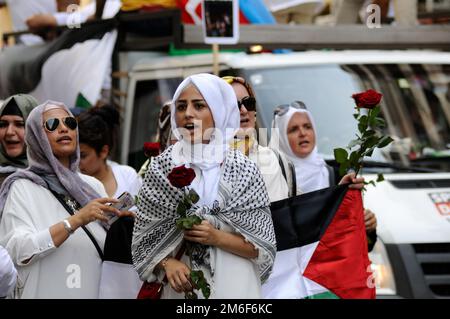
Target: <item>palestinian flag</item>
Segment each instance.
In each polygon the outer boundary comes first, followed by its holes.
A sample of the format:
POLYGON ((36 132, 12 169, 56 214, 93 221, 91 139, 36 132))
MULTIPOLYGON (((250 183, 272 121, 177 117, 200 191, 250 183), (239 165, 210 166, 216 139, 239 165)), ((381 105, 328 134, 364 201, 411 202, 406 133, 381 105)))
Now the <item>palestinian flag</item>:
POLYGON ((51 100, 63 102, 70 108, 74 107, 80 93, 93 106, 100 97, 102 87, 110 85, 107 75, 110 73, 111 59, 117 36, 115 29, 117 25, 116 21, 112 19, 98 21, 89 22, 81 28, 67 29, 58 37, 54 40, 41 45, 31 46, 19 45, 5 48, 0 55, 0 99, 19 93, 27 93, 32 95, 40 102, 51 100))
POLYGON ((346 184, 313 192, 272 203, 271 208, 277 242, 277 254, 272 274, 267 282, 263 286, 263 297, 268 298, 357 298, 370 299, 375 298, 375 289, 371 283, 371 273, 368 252, 361 192, 356 190, 350 190, 346 184))
MULTIPOLYGON (((248 0, 244 1, 239 1, 239 24, 275 24, 276 20, 268 9, 263 0, 248 0)), ((198 0, 177 0, 177 6, 181 9, 183 23, 188 24, 194 24, 201 25, 202 11, 201 5, 202 1, 198 0)))

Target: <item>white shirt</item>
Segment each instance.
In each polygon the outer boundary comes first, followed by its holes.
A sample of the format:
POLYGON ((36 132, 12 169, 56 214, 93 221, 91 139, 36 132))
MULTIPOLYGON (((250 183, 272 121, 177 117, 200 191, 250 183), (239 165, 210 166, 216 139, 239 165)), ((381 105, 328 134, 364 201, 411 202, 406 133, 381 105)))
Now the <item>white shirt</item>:
POLYGON ((14 287, 16 283, 17 272, 9 255, 7 251, 0 245, 0 298, 6 297, 9 293, 14 287))
MULTIPOLYGON (((49 229, 53 225, 58 223, 71 216, 50 191, 26 179, 18 179, 12 185, 4 208, 2 220, 0 224, 0 242, 8 251, 18 271, 18 279, 14 297, 19 298, 98 298, 102 262, 94 245, 85 232, 81 227, 57 248, 53 242, 49 229)), ((95 221, 86 226, 96 239, 100 247, 103 247, 106 233, 102 226, 95 221)), ((99 181, 92 177, 80 174, 81 178, 86 182, 103 197, 107 196, 103 186, 99 181)))
POLYGON ((254 145, 250 150, 249 157, 252 161, 256 163, 261 173, 267 189, 270 201, 272 202, 284 199, 288 197, 289 191, 287 183, 283 175, 277 158, 273 151, 269 148, 258 145, 254 145))
POLYGON ((122 193, 126 191, 130 193, 133 197, 137 195, 141 187, 142 183, 142 179, 137 173, 134 168, 126 165, 121 165, 115 162, 111 161, 107 161, 107 164, 111 167, 112 171, 117 183, 117 188, 115 193, 113 197, 118 198, 122 193))

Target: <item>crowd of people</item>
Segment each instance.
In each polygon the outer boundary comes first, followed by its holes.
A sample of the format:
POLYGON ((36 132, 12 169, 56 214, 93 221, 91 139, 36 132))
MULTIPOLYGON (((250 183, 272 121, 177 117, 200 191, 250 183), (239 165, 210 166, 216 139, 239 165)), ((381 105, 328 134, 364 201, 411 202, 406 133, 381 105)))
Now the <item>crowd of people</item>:
MULTIPOLYGON (((350 173, 341 178, 324 161, 317 150, 315 125, 311 115, 302 102, 298 101, 277 107, 274 117, 274 126, 280 133, 273 135, 269 148, 259 145, 255 134, 256 114, 256 100, 250 85, 242 78, 197 74, 186 78, 178 87, 164 116, 170 118, 170 124, 162 127, 172 132, 160 132, 161 137, 173 136, 174 142, 165 143, 161 154, 151 160, 142 179, 133 168, 113 162, 108 159, 113 149, 118 123, 118 111, 108 106, 96 107, 82 113, 76 119, 66 106, 60 102, 48 101, 40 105, 29 95, 14 95, 0 106, 0 140, 2 184, 0 194, 0 296, 13 298, 135 298, 142 282, 134 279, 150 282, 167 278, 162 298, 182 298, 194 289, 190 274, 192 270, 201 271, 209 284, 212 298, 295 298, 299 283, 287 279, 295 261, 296 248, 277 254, 275 232, 270 210, 271 202, 339 184, 350 184, 349 188, 362 189, 364 180, 350 173), (184 165, 193 170, 195 176, 188 187, 199 196, 187 215, 197 215, 201 221, 186 229, 177 226, 179 215, 177 207, 184 193, 173 185, 168 176, 174 168, 184 165), (136 207, 130 211, 119 211, 114 205, 122 192, 128 192, 136 197, 136 207), (106 273, 111 274, 111 264, 105 272, 105 260, 115 261, 114 275, 105 279, 106 273), (286 288, 274 295, 270 292, 279 284, 286 288), (111 214, 120 217, 111 225, 107 222, 111 214), (243 284, 247 289, 235 289, 243 284)), ((376 219, 373 213, 365 210, 367 236, 376 240, 376 219)))

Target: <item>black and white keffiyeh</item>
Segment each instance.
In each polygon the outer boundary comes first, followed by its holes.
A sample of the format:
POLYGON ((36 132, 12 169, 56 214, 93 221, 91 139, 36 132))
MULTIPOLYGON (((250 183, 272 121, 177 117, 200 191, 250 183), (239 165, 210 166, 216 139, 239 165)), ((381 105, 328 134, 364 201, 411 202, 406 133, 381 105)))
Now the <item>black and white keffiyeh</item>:
MULTIPOLYGON (((193 207, 188 214, 196 214, 214 224, 218 225, 217 221, 225 223, 251 243, 258 249, 259 253, 257 259, 253 260, 258 266, 262 283, 268 276, 272 267, 276 251, 275 235, 269 207, 269 200, 265 184, 256 165, 239 151, 229 150, 223 164, 219 185, 218 197, 211 206, 193 207)), ((132 244, 133 262, 142 280, 146 280, 151 277, 155 266, 165 257, 173 252, 180 244, 183 239, 183 232, 176 228, 175 222, 180 216, 176 213, 176 208, 183 195, 182 191, 170 185, 167 176, 174 166, 171 156, 173 147, 169 147, 164 153, 153 159, 150 168, 147 172, 139 196, 138 210, 136 218, 132 244)), ((203 260, 195 260, 192 265, 194 269, 199 265, 206 266, 214 274, 214 265, 209 264, 210 246, 198 245, 203 247, 204 252, 195 255, 203 260)))

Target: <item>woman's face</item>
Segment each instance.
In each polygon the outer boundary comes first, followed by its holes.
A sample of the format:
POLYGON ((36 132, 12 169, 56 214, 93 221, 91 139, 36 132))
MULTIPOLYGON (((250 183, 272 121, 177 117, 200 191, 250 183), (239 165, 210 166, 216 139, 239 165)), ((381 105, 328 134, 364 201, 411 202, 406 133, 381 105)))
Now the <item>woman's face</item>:
POLYGON ((177 128, 179 128, 184 138, 194 143, 200 143, 198 142, 208 143, 210 139, 211 129, 214 129, 214 120, 210 109, 208 105, 201 94, 194 85, 188 85, 180 95, 175 103, 175 119, 177 128))
MULTIPOLYGON (((245 131, 249 129, 253 129, 255 128, 256 118, 256 111, 248 111, 243 104, 242 106, 241 104, 240 111, 240 125, 241 131, 245 131)), ((245 87, 245 86, 239 83, 234 82, 232 85, 233 88, 237 97, 237 100, 240 101, 244 98, 249 96, 249 93, 245 87)))
POLYGON ((306 113, 294 113, 290 120, 288 124, 287 131, 287 135, 290 147, 295 155, 301 158, 308 156, 313 150, 315 146, 315 133, 311 121, 306 113))
POLYGON ((77 145, 77 133, 76 129, 71 129, 65 125, 63 119, 70 116, 63 108, 58 108, 49 110, 43 113, 43 122, 44 124, 47 120, 55 118, 59 120, 59 124, 55 130, 51 132, 44 128, 52 150, 55 157, 60 160, 65 159, 65 160, 69 159, 71 155, 75 153, 77 145))
POLYGON ((24 120, 21 116, 15 115, 4 115, 0 117, 0 138, 1 144, 4 150, 8 157, 12 158, 16 158, 24 153, 25 144, 24 140, 25 130, 25 125, 24 120))
POLYGON ((82 173, 87 175, 94 176, 100 171, 102 167, 106 166, 106 159, 108 152, 104 152, 103 150, 98 154, 94 148, 85 143, 80 143, 80 161, 79 166, 82 173))

